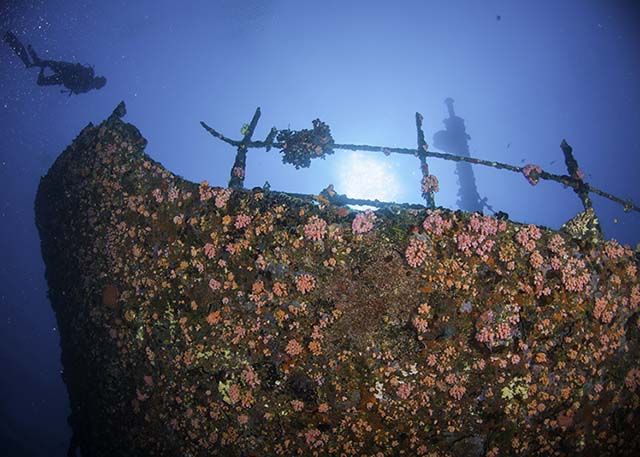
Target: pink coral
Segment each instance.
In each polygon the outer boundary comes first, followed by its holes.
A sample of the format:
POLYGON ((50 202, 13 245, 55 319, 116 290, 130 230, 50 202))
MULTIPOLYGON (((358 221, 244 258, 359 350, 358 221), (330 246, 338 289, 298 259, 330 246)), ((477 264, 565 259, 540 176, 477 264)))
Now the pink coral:
POLYGON ((425 230, 430 233, 440 236, 446 231, 452 229, 452 221, 448 219, 443 218, 439 210, 437 210, 432 212, 427 216, 422 225, 425 230))
POLYGON ((611 259, 619 259, 625 255, 625 248, 619 244, 616 240, 610 240, 605 242, 604 247, 605 254, 611 259))
POLYGON ((236 384, 231 384, 228 390, 228 397, 230 401, 231 405, 237 403, 240 399, 240 389, 238 385, 236 384))
POLYGON ((581 292, 586 289, 590 281, 590 275, 588 270, 586 270, 585 262, 581 259, 573 258, 569 258, 562 267, 562 282, 566 289, 572 292, 581 292))
POLYGON ((296 282, 296 287, 298 291, 304 294, 308 293, 315 288, 316 282, 315 278, 309 274, 302 274, 297 276, 295 280, 296 282))
POLYGON ((632 287, 629 300, 630 309, 635 311, 635 310, 640 304, 640 286, 636 285, 632 287))
POLYGON ((248 365, 242 373, 242 378, 250 387, 254 388, 261 384, 258 376, 251 365, 248 365))
POLYGON ((177 199, 179 198, 179 190, 173 185, 171 185, 168 191, 168 200, 169 202, 173 202, 177 199))
POLYGON ((428 248, 427 244, 424 240, 417 238, 412 238, 409 242, 408 246, 405 252, 405 257, 409 265, 415 268, 420 266, 426 260, 427 256, 428 248))
POLYGON ((535 250, 530 256, 530 260, 529 258, 530 263, 533 268, 538 269, 543 266, 544 260, 542 256, 539 251, 535 250))
POLYGON ((251 221, 252 220, 250 216, 243 214, 239 214, 236 218, 235 224, 234 225, 236 229, 242 229, 250 225, 251 221))
POLYGON ((297 340, 293 339, 288 342, 288 343, 285 350, 290 356, 295 356, 301 354, 303 351, 303 347, 297 340))
POLYGON ((215 291, 221 288, 221 283, 218 281, 212 278, 209 282, 209 286, 211 290, 215 291))
POLYGON ((548 247, 550 251, 558 255, 563 255, 567 252, 564 247, 565 245, 563 238, 558 234, 554 234, 550 239, 548 243, 548 247))
POLYGON ((553 257, 552 257, 550 261, 550 265, 552 269, 557 271, 561 269, 562 267, 562 261, 559 257, 555 256, 553 257))
POLYGON ((477 332, 475 337, 477 341, 484 344, 490 349, 500 346, 508 346, 514 337, 519 334, 518 325, 520 320, 519 313, 520 309, 519 305, 513 304, 508 304, 495 310, 487 310, 479 317, 476 323, 476 328, 477 332))
POLYGON ((305 441, 307 445, 313 445, 320 438, 321 434, 321 433, 316 427, 305 432, 305 441))
POLYGON ((455 385, 449 390, 449 394, 454 398, 459 401, 461 400, 464 395, 466 391, 466 387, 459 385, 455 385))
POLYGON ((213 196, 213 192, 207 181, 206 180, 202 182, 201 181, 199 188, 200 200, 202 201, 206 201, 212 198, 213 196))
POLYGON ((545 275, 540 271, 534 272, 534 279, 535 291, 536 297, 540 298, 542 296, 547 296, 551 294, 551 288, 545 285, 545 275))
POLYGON ((595 302, 593 314, 595 318, 606 324, 610 323, 613 319, 617 310, 617 306, 615 302, 611 302, 603 297, 598 297, 595 302))
POLYGON ((538 176, 542 173, 542 169, 540 166, 533 164, 528 164, 523 167, 522 172, 527 180, 531 185, 535 185, 539 182, 540 176, 538 176))
POLYGON ((162 203, 164 199, 162 192, 160 189, 157 188, 153 190, 152 194, 154 198, 157 203, 162 203))
POLYGON ((483 216, 478 214, 473 214, 470 219, 469 226, 473 232, 477 234, 482 235, 486 237, 496 235, 499 231, 503 231, 506 225, 506 223, 495 218, 487 216, 483 216))
POLYGON ((527 252, 533 252, 536 247, 536 243, 541 237, 541 231, 537 226, 533 225, 529 225, 521 228, 516 235, 516 240, 520 245, 524 247, 527 252))
POLYGON ((245 170, 241 167, 234 167, 232 171, 232 172, 234 176, 239 178, 242 179, 245 177, 245 170))
POLYGON ((439 181, 435 175, 429 174, 431 175, 424 176, 422 180, 422 184, 421 186, 423 195, 431 193, 435 193, 439 192, 439 181))
POLYGON ((397 389, 396 393, 399 398, 403 400, 404 400, 408 399, 413 389, 412 388, 410 384, 406 383, 402 383, 397 389))
POLYGON ((491 217, 473 214, 466 229, 455 236, 458 249, 463 252, 466 256, 470 256, 474 253, 482 257, 486 255, 493 249, 495 242, 491 237, 506 230, 506 222, 491 217))
POLYGON ((204 252, 206 257, 210 259, 211 259, 216 256, 215 255, 216 251, 215 246, 211 243, 206 243, 204 247, 204 252))
POLYGON ((221 208, 225 207, 232 193, 232 189, 219 189, 219 190, 215 192, 215 205, 217 208, 221 208))
POLYGON ((293 410, 298 412, 303 410, 304 408, 304 402, 300 400, 296 399, 290 402, 291 406, 292 406, 293 410))
POLYGON ((372 210, 368 210, 363 213, 357 214, 352 223, 352 232, 359 234, 366 233, 372 230, 375 222, 376 217, 372 210))
POLYGON ((281 282, 275 281, 272 287, 272 289, 274 294, 278 297, 286 297, 287 295, 287 289, 285 284, 281 282))
POLYGON ((317 216, 312 216, 304 227, 304 234, 305 238, 310 240, 317 241, 321 240, 326 234, 327 223, 322 219, 317 216))
POLYGON ((635 391, 640 384, 640 369, 636 368, 632 368, 627 374, 625 378, 625 384, 631 391, 635 391))
POLYGON ((415 316, 413 320, 413 324, 416 329, 419 333, 423 333, 427 331, 429 322, 427 319, 422 318, 418 316, 415 316))

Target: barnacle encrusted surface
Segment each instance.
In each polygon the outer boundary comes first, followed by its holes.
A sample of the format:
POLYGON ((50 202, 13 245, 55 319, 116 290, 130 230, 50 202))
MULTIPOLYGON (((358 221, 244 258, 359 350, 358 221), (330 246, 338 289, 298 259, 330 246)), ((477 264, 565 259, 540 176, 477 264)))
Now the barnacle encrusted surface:
POLYGON ((639 302, 638 268, 632 250, 615 242, 578 242, 566 234, 478 215, 442 210, 387 210, 357 215, 344 208, 316 205, 275 192, 232 190, 191 183, 169 172, 144 153, 145 139, 115 114, 102 124, 85 128, 42 179, 35 204, 50 296, 60 326, 65 379, 71 400, 73 427, 84 456, 431 455, 638 455, 640 429, 639 302))

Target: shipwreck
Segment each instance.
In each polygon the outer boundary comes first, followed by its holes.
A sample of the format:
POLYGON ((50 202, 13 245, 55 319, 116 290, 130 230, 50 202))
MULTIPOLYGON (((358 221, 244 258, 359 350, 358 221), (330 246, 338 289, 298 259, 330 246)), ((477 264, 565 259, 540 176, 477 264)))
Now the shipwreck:
MULTIPOLYGON (((134 126, 123 121, 123 103, 102 124, 88 125, 59 157, 40 182, 35 208, 50 297, 60 330, 63 368, 72 411, 73 444, 86 456, 226 456, 305 455, 368 456, 637 455, 640 450, 640 279, 635 251, 602 237, 576 167, 564 179, 584 201, 586 210, 561 231, 514 222, 507 218, 435 208, 426 160, 428 149, 417 130, 426 205, 384 205, 377 211, 354 212, 331 188, 317 197, 286 194, 265 188, 243 189, 244 167, 248 146, 288 148, 290 163, 305 165, 306 157, 291 142, 302 139, 320 156, 333 144, 320 122, 313 126, 324 140, 291 132, 257 143, 250 139, 256 122, 246 125, 243 141, 230 140, 209 127, 209 132, 239 148, 228 188, 190 182, 174 174, 145 154, 146 141, 134 126)), ((545 178, 543 170, 528 168, 528 179, 545 178)))

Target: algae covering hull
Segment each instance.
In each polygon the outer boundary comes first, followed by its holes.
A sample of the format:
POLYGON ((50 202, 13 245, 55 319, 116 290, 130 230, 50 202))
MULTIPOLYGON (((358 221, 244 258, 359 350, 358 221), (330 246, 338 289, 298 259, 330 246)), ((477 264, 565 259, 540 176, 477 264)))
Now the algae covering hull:
POLYGON ((105 123, 85 128, 42 179, 35 204, 51 301, 59 321, 65 381, 69 391, 75 440, 85 456, 433 455, 638 455, 640 373, 638 357, 640 285, 634 252, 614 242, 581 242, 554 231, 481 216, 443 210, 391 210, 360 214, 263 190, 237 191, 191 183, 167 171, 142 152, 147 141, 116 112, 105 123))

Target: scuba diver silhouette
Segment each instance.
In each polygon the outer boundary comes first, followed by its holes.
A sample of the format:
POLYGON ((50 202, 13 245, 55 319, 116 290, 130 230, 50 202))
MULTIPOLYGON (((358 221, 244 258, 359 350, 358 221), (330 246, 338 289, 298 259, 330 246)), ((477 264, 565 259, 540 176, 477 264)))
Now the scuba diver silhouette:
POLYGON ((61 93, 67 92, 70 96, 74 94, 86 93, 92 89, 101 89, 106 83, 106 78, 101 76, 95 76, 93 67, 89 66, 84 66, 78 63, 40 59, 29 44, 26 49, 24 46, 13 33, 7 32, 4 36, 4 41, 8 43, 11 48, 22 61, 26 68, 40 67, 37 84, 41 86, 58 85, 63 85, 67 90, 61 93), (45 67, 54 71, 53 75, 45 76, 44 71, 45 67))

